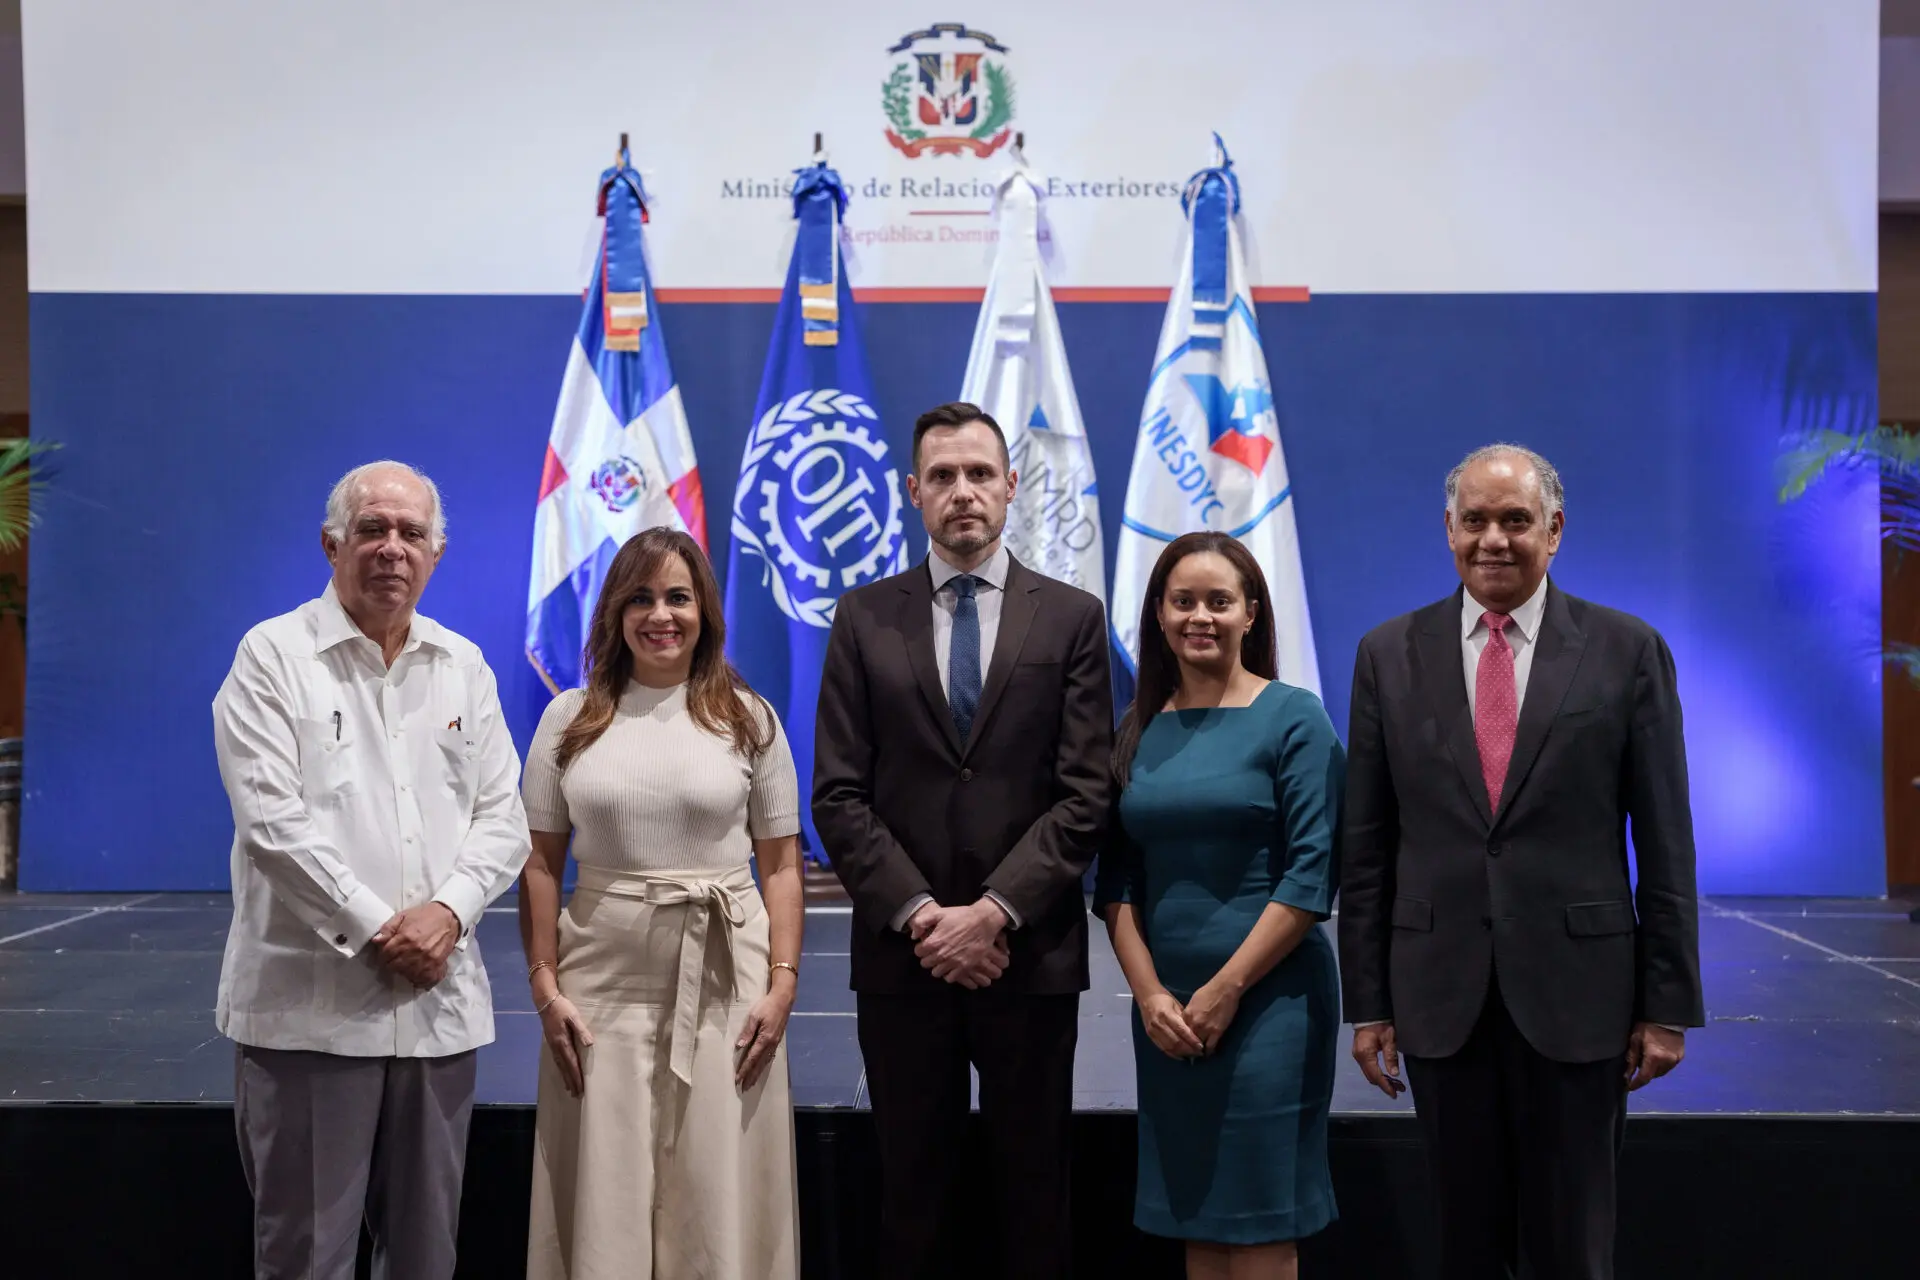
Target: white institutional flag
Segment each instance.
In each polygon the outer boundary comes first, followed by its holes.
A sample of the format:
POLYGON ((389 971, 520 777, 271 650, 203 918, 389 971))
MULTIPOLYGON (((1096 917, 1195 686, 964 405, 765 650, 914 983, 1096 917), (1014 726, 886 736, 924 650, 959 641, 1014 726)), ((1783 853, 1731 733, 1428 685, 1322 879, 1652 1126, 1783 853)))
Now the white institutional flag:
POLYGON ((1249 548, 1266 576, 1277 633, 1279 679, 1319 694, 1320 681, 1304 583, 1291 491, 1237 223, 1239 185, 1217 136, 1219 163, 1194 175, 1182 196, 1187 223, 1179 280, 1169 301, 1140 424, 1119 539, 1110 614, 1117 648, 1131 671, 1137 671, 1140 613, 1150 571, 1167 544, 1182 534, 1205 530, 1226 532, 1249 548))
POLYGON ((1035 570, 1104 598, 1105 570, 1097 492, 1089 446, 1041 256, 1040 181, 1015 151, 1015 166, 1002 180, 996 192, 997 245, 988 288, 980 311, 960 399, 980 406, 1002 426, 1019 488, 1009 512, 1003 540, 1014 555, 1035 570))

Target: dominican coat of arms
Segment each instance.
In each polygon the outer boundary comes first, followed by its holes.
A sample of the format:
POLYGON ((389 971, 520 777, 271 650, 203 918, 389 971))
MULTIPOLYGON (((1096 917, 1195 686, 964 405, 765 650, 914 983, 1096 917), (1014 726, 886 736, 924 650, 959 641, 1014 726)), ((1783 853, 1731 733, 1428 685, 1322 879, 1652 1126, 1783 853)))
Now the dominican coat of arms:
POLYGON ((981 157, 991 155, 1009 141, 1015 108, 1014 83, 1005 63, 1008 49, 987 33, 955 23, 941 23, 905 36, 887 52, 897 60, 883 86, 883 105, 889 124, 885 134, 889 142, 908 157, 968 153, 981 157))
POLYGON ((589 480, 589 489, 600 498, 610 511, 618 513, 629 509, 645 494, 647 479, 644 469, 633 458, 616 456, 603 461, 593 472, 589 480))

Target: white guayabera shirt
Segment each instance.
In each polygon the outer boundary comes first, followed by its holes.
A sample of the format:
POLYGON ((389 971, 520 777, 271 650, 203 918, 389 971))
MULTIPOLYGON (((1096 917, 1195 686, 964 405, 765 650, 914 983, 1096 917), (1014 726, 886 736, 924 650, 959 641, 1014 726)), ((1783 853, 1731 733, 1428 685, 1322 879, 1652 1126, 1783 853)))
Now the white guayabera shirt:
POLYGON ((236 823, 231 858, 234 914, 223 961, 217 1008, 218 1029, 244 1045, 358 1056, 438 1057, 466 1051, 494 1037, 490 989, 472 930, 485 908, 514 882, 531 850, 518 786, 519 760, 502 718, 495 680, 476 645, 416 613, 405 646, 388 669, 378 643, 357 630, 329 585, 322 597, 255 627, 245 637, 213 705, 218 762, 236 823), (424 992, 379 966, 366 943, 396 912, 432 901, 444 903, 459 918, 463 933, 442 981, 424 992))

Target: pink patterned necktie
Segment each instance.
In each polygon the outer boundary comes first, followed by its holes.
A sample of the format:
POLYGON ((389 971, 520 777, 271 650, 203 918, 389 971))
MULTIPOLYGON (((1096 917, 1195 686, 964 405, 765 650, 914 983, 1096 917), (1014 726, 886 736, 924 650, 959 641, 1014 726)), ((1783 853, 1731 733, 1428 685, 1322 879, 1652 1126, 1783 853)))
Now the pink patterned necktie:
POLYGON ((1510 616, 1487 611, 1481 620, 1489 629, 1488 641, 1478 661, 1476 673, 1475 734, 1491 812, 1497 813, 1516 737, 1518 709, 1514 652, 1504 632, 1512 620, 1510 616))

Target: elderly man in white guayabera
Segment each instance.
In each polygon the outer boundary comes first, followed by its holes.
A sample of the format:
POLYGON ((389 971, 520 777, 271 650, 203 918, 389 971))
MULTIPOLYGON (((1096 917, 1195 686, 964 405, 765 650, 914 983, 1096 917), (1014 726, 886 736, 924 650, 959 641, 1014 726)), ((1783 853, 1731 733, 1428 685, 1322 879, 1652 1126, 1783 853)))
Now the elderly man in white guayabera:
POLYGON ((514 882, 531 849, 518 786, 519 761, 502 718, 494 676, 475 645, 414 611, 447 541, 439 490, 413 467, 383 460, 353 469, 335 485, 320 538, 333 577, 322 596, 250 630, 213 705, 217 758, 236 824, 231 860, 234 911, 218 995, 218 1028, 237 1042, 236 1117, 241 1158, 255 1203, 255 1275, 351 1280, 363 1214, 374 1242, 374 1276, 418 1280, 452 1276, 464 1156, 475 1081, 475 1048, 494 1039, 489 986, 472 930, 486 906, 514 882))

